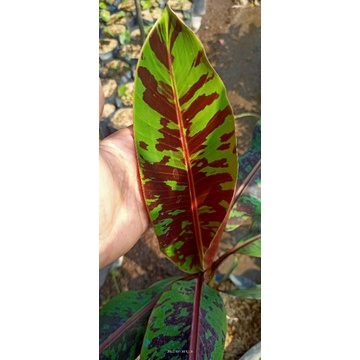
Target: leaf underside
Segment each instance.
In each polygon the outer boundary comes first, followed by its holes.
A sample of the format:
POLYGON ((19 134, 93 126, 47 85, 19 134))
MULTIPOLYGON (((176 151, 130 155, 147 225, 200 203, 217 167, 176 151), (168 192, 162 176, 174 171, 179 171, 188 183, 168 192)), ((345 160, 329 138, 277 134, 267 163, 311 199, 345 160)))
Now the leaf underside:
POLYGON ((140 173, 145 200, 162 252, 185 272, 192 273, 205 270, 203 264, 211 262, 211 258, 206 261, 207 251, 220 225, 226 217, 233 195, 237 177, 237 157, 235 137, 234 117, 222 82, 209 63, 199 40, 176 16, 167 6, 161 17, 151 31, 143 47, 136 74, 134 96, 134 132, 140 173))

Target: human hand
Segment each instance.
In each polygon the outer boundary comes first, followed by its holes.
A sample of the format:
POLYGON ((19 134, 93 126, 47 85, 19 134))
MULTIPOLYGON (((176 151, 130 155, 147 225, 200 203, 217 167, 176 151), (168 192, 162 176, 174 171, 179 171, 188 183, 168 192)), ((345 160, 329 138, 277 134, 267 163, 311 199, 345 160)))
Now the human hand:
MULTIPOLYGON (((100 187, 99 212, 99 267, 101 269, 129 251, 135 244, 144 232, 149 224, 149 219, 143 198, 138 171, 132 127, 128 127, 120 130, 100 141, 99 150, 99 183, 100 187)), ((101 116, 104 103, 104 99, 100 82, 99 91, 99 116, 101 116)))

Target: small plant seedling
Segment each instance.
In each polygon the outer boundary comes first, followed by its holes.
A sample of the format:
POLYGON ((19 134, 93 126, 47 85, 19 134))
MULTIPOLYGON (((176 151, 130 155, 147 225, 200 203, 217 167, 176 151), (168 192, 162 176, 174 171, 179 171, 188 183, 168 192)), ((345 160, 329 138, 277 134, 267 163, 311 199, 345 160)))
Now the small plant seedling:
POLYGON ((141 7, 141 8, 145 10, 146 9, 150 8, 153 4, 152 5, 152 0, 142 0, 140 1, 141 7))
POLYGON ((130 31, 128 29, 124 29, 119 35, 119 40, 122 45, 125 45, 130 43, 131 42, 131 38, 130 31))
POLYGON ((100 12, 100 19, 106 23, 110 20, 111 15, 109 11, 105 9, 102 9, 100 12))

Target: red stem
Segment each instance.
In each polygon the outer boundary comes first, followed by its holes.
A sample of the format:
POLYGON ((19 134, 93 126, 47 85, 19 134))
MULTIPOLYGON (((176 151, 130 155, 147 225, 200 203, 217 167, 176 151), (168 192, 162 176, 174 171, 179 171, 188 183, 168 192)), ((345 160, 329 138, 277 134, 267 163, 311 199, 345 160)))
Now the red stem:
POLYGON ((261 235, 259 234, 247 240, 239 245, 234 247, 230 249, 217 259, 213 264, 211 268, 211 272, 209 278, 211 279, 214 275, 216 271, 216 270, 225 259, 229 256, 233 254, 240 249, 252 243, 261 238, 261 235))
POLYGON ((197 358, 197 353, 199 334, 199 321, 200 311, 201 293, 203 281, 203 274, 199 274, 198 276, 198 280, 196 285, 195 294, 194 308, 192 319, 191 333, 190 344, 189 350, 190 350, 189 360, 196 360, 197 358))
POLYGON ((237 199, 241 196, 244 191, 256 174, 257 172, 261 167, 261 160, 259 160, 250 172, 246 177, 242 183, 238 188, 235 193, 231 207, 236 203, 237 199))

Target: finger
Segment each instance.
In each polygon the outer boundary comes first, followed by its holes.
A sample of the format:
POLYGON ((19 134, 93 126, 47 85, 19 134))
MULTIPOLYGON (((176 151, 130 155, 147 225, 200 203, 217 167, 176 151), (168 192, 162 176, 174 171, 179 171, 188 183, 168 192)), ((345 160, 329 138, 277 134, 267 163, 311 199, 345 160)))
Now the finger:
POLYGON ((133 125, 129 125, 127 128, 130 132, 130 134, 134 140, 134 132, 133 125))

